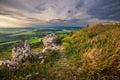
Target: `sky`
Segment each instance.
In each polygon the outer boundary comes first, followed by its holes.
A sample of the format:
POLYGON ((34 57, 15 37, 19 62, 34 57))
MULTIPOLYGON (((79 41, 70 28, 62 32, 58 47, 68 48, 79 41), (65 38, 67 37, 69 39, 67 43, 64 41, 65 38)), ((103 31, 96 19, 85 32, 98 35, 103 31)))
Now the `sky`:
POLYGON ((39 25, 81 25, 92 24, 102 22, 113 22, 120 21, 120 0, 0 0, 0 27, 25 27, 39 25))

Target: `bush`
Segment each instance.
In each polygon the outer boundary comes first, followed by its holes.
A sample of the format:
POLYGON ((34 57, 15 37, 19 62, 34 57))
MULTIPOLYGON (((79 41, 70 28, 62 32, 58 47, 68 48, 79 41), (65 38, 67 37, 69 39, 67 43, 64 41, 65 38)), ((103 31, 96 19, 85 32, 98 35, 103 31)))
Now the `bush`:
POLYGON ((59 50, 48 50, 45 54, 46 58, 47 57, 46 61, 49 62, 51 62, 59 60, 59 59, 61 55, 59 50))
POLYGON ((65 37, 61 36, 58 36, 54 41, 56 44, 61 45, 62 43, 62 39, 65 37))

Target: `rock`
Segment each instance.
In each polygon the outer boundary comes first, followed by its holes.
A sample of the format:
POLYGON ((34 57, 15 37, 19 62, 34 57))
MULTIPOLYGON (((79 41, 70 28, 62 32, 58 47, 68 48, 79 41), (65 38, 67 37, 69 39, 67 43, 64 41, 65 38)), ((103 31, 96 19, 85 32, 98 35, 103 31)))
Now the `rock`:
MULTIPOLYGON (((25 79, 28 80, 34 80, 31 78, 33 78, 39 75, 39 72, 35 72, 37 73, 34 73, 26 75, 25 79)), ((35 80, 36 80, 36 79, 35 78, 35 80)))
POLYGON ((39 75, 39 72, 37 72, 33 75, 39 75))
POLYGON ((49 34, 46 36, 45 37, 43 40, 44 47, 42 51, 43 53, 50 49, 54 50, 58 50, 62 48, 62 46, 55 43, 55 41, 54 40, 58 37, 56 35, 51 33, 52 34, 49 34))
POLYGON ((32 52, 29 44, 24 40, 19 40, 21 41, 16 42, 13 49, 12 50, 12 60, 14 61, 18 61, 22 62, 25 61, 28 56, 32 54, 32 52))
POLYGON ((45 61, 45 59, 42 59, 40 63, 41 64, 43 64, 45 61))
POLYGON ((31 54, 33 55, 31 56, 36 57, 38 58, 42 56, 43 57, 42 53, 38 53, 40 52, 36 53, 31 54))
POLYGON ((39 56, 39 59, 43 59, 44 57, 43 56, 39 56))
POLYGON ((54 38, 55 39, 58 37, 54 34, 49 34, 46 36, 45 37, 43 41, 44 46, 46 47, 50 47, 55 46, 54 42, 54 38))
POLYGON ((31 80, 32 75, 30 74, 26 76, 25 79, 27 80, 31 80))
POLYGON ((0 61, 0 66, 4 65, 3 64, 3 61, 0 61))
POLYGON ((2 68, 7 68, 11 70, 12 69, 18 69, 19 68, 19 64, 17 62, 13 61, 5 60, 7 61, 0 61, 0 66, 4 67, 2 68))

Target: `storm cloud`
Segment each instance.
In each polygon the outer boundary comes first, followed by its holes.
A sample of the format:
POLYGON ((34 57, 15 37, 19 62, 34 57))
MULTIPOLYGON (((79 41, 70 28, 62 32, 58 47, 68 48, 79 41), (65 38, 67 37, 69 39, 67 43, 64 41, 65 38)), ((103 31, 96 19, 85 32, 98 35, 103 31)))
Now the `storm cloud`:
POLYGON ((105 20, 103 19, 112 20, 120 20, 120 0, 99 0, 97 4, 96 2, 96 4, 91 6, 88 10, 88 14, 92 16, 90 17, 101 19, 105 20))
POLYGON ((0 0, 0 27, 12 27, 12 26, 16 27, 36 25, 83 25, 90 24, 98 22, 103 22, 116 21, 120 21, 120 0, 0 0))

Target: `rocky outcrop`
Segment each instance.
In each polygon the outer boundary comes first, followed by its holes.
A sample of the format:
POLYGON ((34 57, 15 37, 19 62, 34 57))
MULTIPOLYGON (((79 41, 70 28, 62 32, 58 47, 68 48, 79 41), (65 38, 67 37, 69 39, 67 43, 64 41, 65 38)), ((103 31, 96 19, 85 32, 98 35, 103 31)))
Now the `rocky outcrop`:
POLYGON ((22 65, 23 63, 23 62, 27 60, 29 56, 30 59, 31 57, 34 58, 40 62, 40 64, 43 64, 45 62, 45 58, 47 58, 43 55, 41 54, 43 53, 38 52, 34 53, 36 52, 32 53, 32 52, 29 44, 24 40, 19 40, 21 41, 16 42, 12 50, 12 57, 11 61, 9 60, 3 60, 5 61, 1 60, 0 61, 0 67, 2 67, 6 69, 6 68, 11 69, 18 69, 21 62, 22 65))
MULTIPOLYGON (((45 61, 46 56, 45 56, 40 52, 32 53, 30 46, 25 40, 21 40, 15 43, 13 48, 12 51, 12 57, 11 61, 9 60, 2 61, 1 59, 0 63, 0 67, 1 66, 4 68, 13 69, 17 69, 19 67, 20 63, 18 62, 22 62, 26 61, 27 58, 30 57, 34 58, 40 62, 40 64, 43 64, 45 61)), ((43 52, 45 52, 50 49, 54 50, 58 50, 62 49, 62 46, 55 43, 55 39, 58 37, 54 34, 48 34, 43 40, 44 47, 42 51, 43 52)))
POLYGON ((45 37, 43 40, 44 47, 43 48, 42 52, 45 52, 50 49, 54 50, 58 50, 62 48, 62 46, 55 43, 55 41, 54 40, 58 37, 54 34, 52 33, 50 34, 49 34, 46 36, 45 37))
POLYGON ((19 61, 17 62, 21 61, 19 62, 25 61, 28 56, 32 54, 32 52, 29 44, 24 40, 19 40, 21 41, 16 42, 13 49, 12 50, 12 60, 15 61, 19 61))
POLYGON ((19 66, 18 62, 7 60, 3 61, 0 61, 0 66, 4 67, 2 68, 7 68, 11 70, 14 69, 18 69, 19 67, 19 66))

